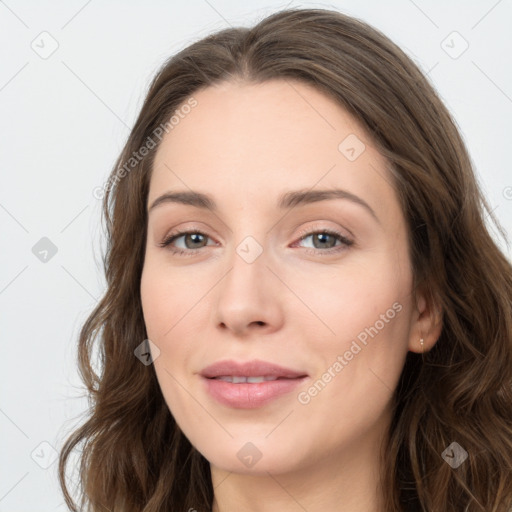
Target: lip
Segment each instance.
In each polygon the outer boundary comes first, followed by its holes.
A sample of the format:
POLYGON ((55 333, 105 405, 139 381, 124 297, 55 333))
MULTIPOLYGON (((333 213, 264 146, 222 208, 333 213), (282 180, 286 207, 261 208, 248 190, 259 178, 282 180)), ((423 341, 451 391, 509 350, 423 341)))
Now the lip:
POLYGON ((243 409, 252 409, 260 407, 279 397, 292 391, 309 377, 305 372, 298 371, 264 361, 254 360, 243 363, 238 363, 234 361, 220 361, 203 369, 200 374, 205 385, 206 391, 218 402, 229 407, 243 409), (227 376, 272 376, 278 379, 259 383, 232 383, 216 379, 214 377, 227 376))
POLYGON ((232 360, 222 360, 204 368, 200 373, 203 377, 212 378, 222 376, 246 376, 250 377, 263 376, 269 376, 292 379, 307 376, 306 372, 295 370, 274 364, 266 361, 258 360, 254 360, 240 363, 232 360))

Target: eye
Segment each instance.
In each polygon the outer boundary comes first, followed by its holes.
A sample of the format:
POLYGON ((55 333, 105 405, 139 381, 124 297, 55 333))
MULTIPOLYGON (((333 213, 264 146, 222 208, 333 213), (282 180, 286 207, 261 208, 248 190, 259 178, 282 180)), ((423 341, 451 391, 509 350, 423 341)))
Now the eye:
POLYGON ((205 233, 195 230, 191 230, 189 231, 180 231, 172 233, 163 240, 159 245, 161 247, 166 247, 173 253, 183 255, 192 255, 198 250, 206 246, 207 245, 201 245, 209 238, 205 233), (171 244, 182 237, 185 245, 185 248, 176 247, 171 244))
MULTIPOLYGON (((312 238, 313 248, 305 248, 314 254, 330 254, 344 250, 355 243, 342 234, 334 230, 326 229, 303 233, 299 241, 294 244, 295 245, 310 238, 312 238), (340 244, 336 245, 337 241, 340 244)), ((188 231, 182 231, 174 232, 167 236, 162 242, 158 244, 161 247, 167 247, 172 253, 180 255, 194 255, 201 249, 207 246, 206 241, 210 238, 204 233, 197 230, 190 230, 188 231), (185 247, 177 247, 172 244, 181 238, 185 247)))
POLYGON ((329 254, 343 250, 351 246, 354 242, 342 234, 334 230, 326 229, 309 232, 302 236, 296 244, 311 238, 313 246, 313 250, 307 251, 315 254, 329 254), (336 242, 341 242, 337 246, 336 242))

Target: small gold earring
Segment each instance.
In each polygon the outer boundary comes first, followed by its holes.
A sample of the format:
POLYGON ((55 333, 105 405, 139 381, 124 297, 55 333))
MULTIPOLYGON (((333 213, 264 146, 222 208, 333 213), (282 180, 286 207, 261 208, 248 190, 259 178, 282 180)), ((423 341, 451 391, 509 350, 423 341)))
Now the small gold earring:
POLYGON ((422 338, 420 338, 420 342, 422 350, 423 352, 424 344, 424 339, 422 338))

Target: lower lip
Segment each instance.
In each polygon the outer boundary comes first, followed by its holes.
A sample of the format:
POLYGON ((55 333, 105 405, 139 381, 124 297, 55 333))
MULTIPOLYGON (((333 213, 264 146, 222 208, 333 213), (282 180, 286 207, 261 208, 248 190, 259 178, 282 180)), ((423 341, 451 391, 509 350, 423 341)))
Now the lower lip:
POLYGON ((219 402, 230 407, 236 408, 251 409, 260 407, 277 398, 280 396, 290 392, 305 381, 307 377, 296 378, 292 379, 280 379, 258 383, 232 383, 217 379, 204 378, 207 390, 211 396, 219 402))

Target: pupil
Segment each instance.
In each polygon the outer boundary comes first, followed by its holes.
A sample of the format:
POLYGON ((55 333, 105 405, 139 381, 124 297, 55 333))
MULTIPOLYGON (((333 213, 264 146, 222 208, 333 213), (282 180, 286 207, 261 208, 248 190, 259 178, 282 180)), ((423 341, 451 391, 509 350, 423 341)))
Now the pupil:
MULTIPOLYGON (((327 237, 331 237, 331 235, 327 233, 319 233, 318 235, 317 233, 317 238, 314 240, 317 240, 318 239, 321 244, 325 244, 326 243, 325 238, 327 237)), ((329 245, 329 247, 332 247, 332 245, 329 245)))
POLYGON ((189 236, 193 241, 194 242, 201 242, 201 237, 202 239, 203 235, 196 233, 192 234, 189 234, 189 236))

